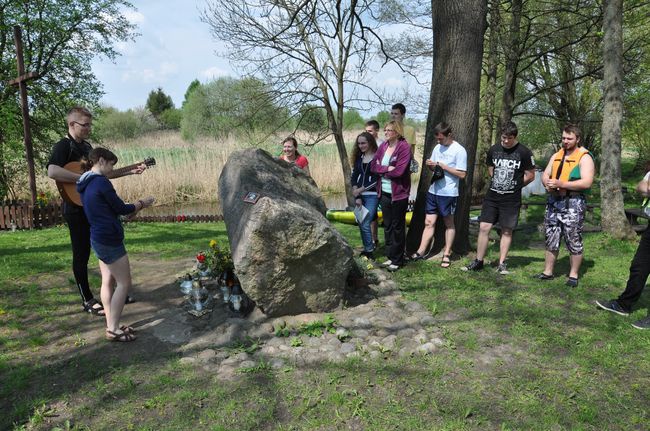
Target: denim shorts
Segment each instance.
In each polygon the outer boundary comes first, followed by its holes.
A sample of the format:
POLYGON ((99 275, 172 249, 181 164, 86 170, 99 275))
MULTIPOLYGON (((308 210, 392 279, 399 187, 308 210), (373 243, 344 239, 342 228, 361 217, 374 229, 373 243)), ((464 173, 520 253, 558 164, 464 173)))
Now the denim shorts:
POLYGON ((97 258, 106 264, 111 264, 115 262, 119 259, 127 254, 127 252, 123 243, 117 246, 113 246, 100 244, 91 240, 91 246, 97 258))

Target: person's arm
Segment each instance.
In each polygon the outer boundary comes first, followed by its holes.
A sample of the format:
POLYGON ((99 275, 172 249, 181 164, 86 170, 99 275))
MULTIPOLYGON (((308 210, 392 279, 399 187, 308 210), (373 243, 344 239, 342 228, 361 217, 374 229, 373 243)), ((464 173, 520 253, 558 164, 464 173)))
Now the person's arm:
POLYGON ((650 172, 637 184, 636 189, 636 191, 645 197, 650 197, 650 172))
POLYGON ((383 151, 381 147, 375 154, 373 159, 371 163, 371 172, 376 174, 382 176, 388 171, 388 166, 382 166, 382 160, 385 153, 385 148, 383 151))
POLYGON ((70 183, 75 183, 82 175, 68 170, 60 166, 53 164, 49 164, 47 170, 48 177, 56 181, 70 183))
POLYGON ((463 147, 462 151, 458 151, 455 156, 454 161, 454 167, 444 166, 441 165, 446 171, 462 180, 466 178, 467 164, 467 154, 463 147))
POLYGON ((524 171, 523 182, 522 186, 525 186, 529 184, 534 180, 535 176, 535 166, 533 154, 530 150, 527 149, 527 154, 523 161, 524 163, 523 167, 524 171))
POLYGON ((486 153, 485 164, 487 165, 488 175, 490 179, 491 180, 494 174, 494 164, 492 159, 492 155, 493 147, 491 147, 486 153))
POLYGON ((532 182, 534 180, 535 176, 535 169, 533 168, 534 169, 526 170, 524 173, 523 182, 523 186, 525 186, 532 182))
POLYGON ((432 151, 431 155, 425 162, 425 164, 430 171, 434 171, 435 165, 436 167, 437 161, 435 155, 439 144, 437 144, 432 151))
POLYGON ((143 163, 133 169, 128 172, 128 175, 137 175, 141 174, 147 169, 147 165, 143 163))
POLYGON ((464 179, 466 176, 466 171, 455 168, 443 163, 444 162, 437 162, 437 163, 442 169, 450 174, 459 178, 460 179, 464 179))
POLYGON ((361 188, 363 179, 359 161, 358 158, 354 163, 351 175, 350 181, 352 188, 353 195, 356 197, 358 193, 355 194, 356 191, 361 188))
POLYGON ((394 154, 392 155, 396 157, 396 164, 393 166, 388 166, 394 169, 387 169, 385 176, 387 178, 398 178, 402 176, 409 167, 411 158, 410 146, 405 142, 407 141, 402 141, 400 145, 395 150, 394 154))
POLYGON ((128 204, 123 201, 117 194, 114 188, 108 179, 104 177, 100 177, 94 180, 97 181, 101 181, 104 183, 99 187, 99 191, 108 205, 109 205, 114 212, 120 215, 127 215, 133 213, 137 210, 138 206, 134 204, 128 204))
POLYGON ((550 192, 555 190, 550 187, 549 187, 548 183, 550 179, 552 172, 553 158, 551 158, 548 163, 546 168, 543 173, 541 181, 546 190, 550 192))

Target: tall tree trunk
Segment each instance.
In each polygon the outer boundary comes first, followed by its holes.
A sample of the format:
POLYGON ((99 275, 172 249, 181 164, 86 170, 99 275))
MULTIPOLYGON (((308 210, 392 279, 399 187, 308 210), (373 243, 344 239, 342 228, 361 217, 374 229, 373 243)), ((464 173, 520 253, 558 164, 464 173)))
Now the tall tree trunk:
POLYGON ((483 94, 482 117, 480 128, 480 138, 477 147, 476 158, 474 166, 474 171, 472 188, 475 197, 484 193, 488 183, 486 180, 487 176, 487 167, 484 162, 486 152, 494 142, 493 138, 495 126, 495 112, 499 56, 498 52, 500 20, 500 0, 490 0, 490 7, 488 29, 489 27, 489 47, 486 61, 485 82, 483 94))
MULTIPOLYGON (((466 148, 468 157, 468 170, 466 179, 460 183, 460 193, 455 217, 456 227, 456 237, 453 248, 456 253, 465 253, 470 250, 469 235, 469 212, 471 200, 473 169, 477 146, 481 71, 483 48, 483 40, 486 24, 487 0, 458 0, 452 1, 432 0, 433 30, 434 34, 433 53, 433 74, 430 103, 427 121, 428 126, 425 137, 424 158, 429 158, 435 144, 435 138, 432 132, 434 125, 444 120, 452 126, 455 139, 466 148)), ((424 224, 424 206, 432 172, 424 168, 420 177, 414 214, 407 238, 407 248, 409 252, 418 249, 424 224)), ((434 250, 442 248, 444 229, 437 227, 434 242, 434 250)))
POLYGON ((621 127, 623 112, 622 54, 623 50, 622 27, 623 12, 622 7, 622 0, 605 0, 605 4, 603 28, 604 94, 605 101, 602 124, 601 175, 601 221, 603 230, 616 238, 634 237, 634 233, 627 221, 624 212, 624 204, 621 186, 621 127))
POLYGON ((520 32, 522 13, 522 0, 513 0, 511 5, 512 13, 510 28, 507 35, 508 41, 505 45, 506 57, 506 61, 504 73, 504 85, 503 90, 501 112, 497 126, 497 130, 500 130, 503 125, 512 119, 515 101, 517 75, 521 49, 520 32))

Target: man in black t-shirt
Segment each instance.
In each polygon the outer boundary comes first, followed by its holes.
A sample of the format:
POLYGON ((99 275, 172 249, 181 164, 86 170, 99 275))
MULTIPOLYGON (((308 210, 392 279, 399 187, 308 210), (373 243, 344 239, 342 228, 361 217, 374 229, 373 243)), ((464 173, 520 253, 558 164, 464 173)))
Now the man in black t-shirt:
POLYGON ((512 233, 518 222, 519 211, 521 204, 521 191, 523 187, 533 181, 535 176, 535 165, 532 152, 517 140, 518 130, 514 122, 509 122, 501 129, 501 143, 492 146, 488 151, 486 161, 491 179, 489 190, 483 202, 481 213, 476 258, 463 270, 477 271, 483 268, 483 260, 487 252, 489 232, 494 223, 498 222, 501 228, 500 251, 499 264, 496 270, 501 274, 507 274, 506 258, 512 241, 512 233))
MULTIPOLYGON (((59 182, 68 183, 75 183, 81 175, 63 168, 68 163, 86 159, 93 147, 85 140, 89 137, 92 125, 92 114, 86 107, 73 107, 68 113, 66 119, 68 127, 68 134, 53 147, 47 167, 49 177, 59 182)), ((100 316, 104 315, 102 304, 95 299, 89 287, 88 274, 88 263, 91 249, 90 240, 90 226, 82 207, 68 202, 64 201, 64 217, 69 230, 73 255, 73 272, 76 284, 82 299, 84 311, 100 316)), ((134 302, 133 298, 127 296, 126 303, 134 302)))

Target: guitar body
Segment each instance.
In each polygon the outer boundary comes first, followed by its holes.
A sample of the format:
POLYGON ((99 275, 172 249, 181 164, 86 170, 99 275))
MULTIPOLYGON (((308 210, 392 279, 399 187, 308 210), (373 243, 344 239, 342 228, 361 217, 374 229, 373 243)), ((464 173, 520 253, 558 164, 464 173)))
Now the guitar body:
MULTIPOLYGON (((56 180, 56 185, 59 192, 62 198, 67 202, 78 206, 82 206, 81 198, 79 194, 76 189, 76 183, 60 182, 56 180)), ((66 164, 63 168, 69 171, 81 174, 85 171, 82 168, 81 162, 74 161, 66 164)))
MULTIPOLYGON (((67 202, 78 206, 82 206, 81 196, 79 194, 76 189, 76 183, 72 183, 55 181, 58 190, 62 198, 67 202)), ((143 164, 148 168, 156 165, 155 158, 150 157, 141 162, 117 169, 116 169, 110 174, 109 178, 117 178, 128 174, 133 169, 143 164)), ((66 164, 63 168, 69 171, 81 174, 84 172, 81 162, 75 161, 66 164)))

